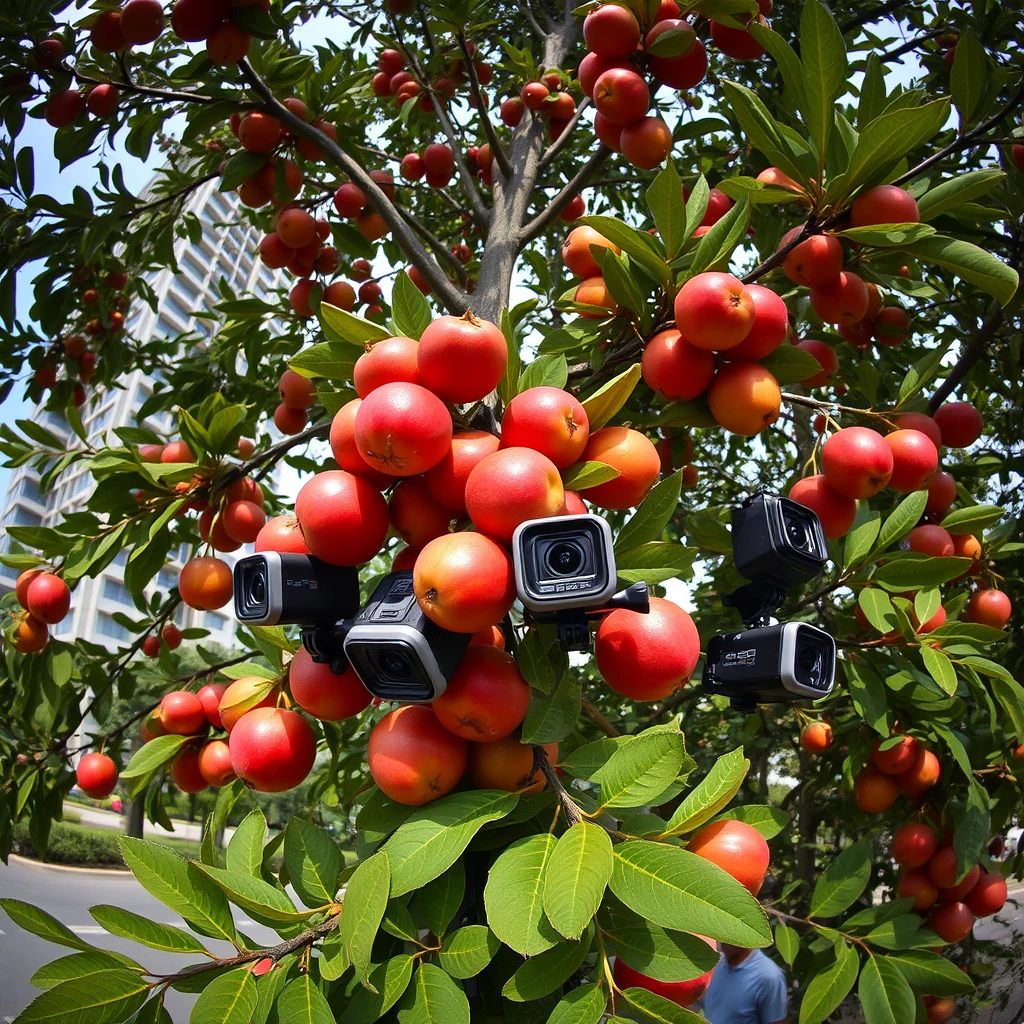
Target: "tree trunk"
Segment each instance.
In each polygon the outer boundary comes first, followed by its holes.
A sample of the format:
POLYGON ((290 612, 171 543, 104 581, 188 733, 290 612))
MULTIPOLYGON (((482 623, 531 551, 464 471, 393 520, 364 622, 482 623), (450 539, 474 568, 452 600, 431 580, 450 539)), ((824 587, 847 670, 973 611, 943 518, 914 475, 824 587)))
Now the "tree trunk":
POLYGON ((125 817, 125 835, 142 840, 145 816, 145 807, 144 796, 139 798, 128 801, 128 805, 125 817))
POLYGON ((800 783, 797 806, 798 810, 798 833, 800 844, 797 851, 796 860, 798 877, 810 885, 815 881, 815 851, 813 847, 817 840, 817 830, 814 795, 807 783, 815 771, 812 757, 806 751, 800 750, 800 783))

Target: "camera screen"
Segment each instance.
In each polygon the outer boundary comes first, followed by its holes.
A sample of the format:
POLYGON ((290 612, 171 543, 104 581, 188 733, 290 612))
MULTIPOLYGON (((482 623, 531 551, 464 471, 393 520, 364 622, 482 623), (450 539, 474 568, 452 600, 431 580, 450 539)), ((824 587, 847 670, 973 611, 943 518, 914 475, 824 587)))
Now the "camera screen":
POLYGON ((563 525, 549 521, 527 528, 519 539, 525 571, 524 581, 532 597, 553 600, 563 596, 584 596, 601 593, 609 584, 609 569, 605 555, 604 539, 599 526, 580 517, 563 525))
POLYGON ((826 690, 831 688, 835 672, 835 650, 834 643, 830 643, 830 638, 802 628, 798 634, 794 668, 794 674, 798 682, 809 687, 826 690))
POLYGON ((238 562, 236 585, 235 593, 237 617, 242 620, 265 619, 270 611, 270 587, 266 560, 261 557, 250 557, 238 562))
POLYGON ((391 639, 380 641, 363 640, 346 645, 346 652, 357 674, 371 692, 376 696, 386 700, 423 701, 432 699, 435 694, 434 686, 429 678, 417 652, 412 645, 401 640, 391 639))

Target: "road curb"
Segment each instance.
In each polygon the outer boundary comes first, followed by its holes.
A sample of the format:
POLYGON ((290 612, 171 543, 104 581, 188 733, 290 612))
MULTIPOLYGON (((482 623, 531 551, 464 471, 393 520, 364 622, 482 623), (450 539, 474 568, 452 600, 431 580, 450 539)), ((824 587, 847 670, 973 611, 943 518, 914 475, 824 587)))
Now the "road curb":
POLYGON ((132 872, 126 868, 122 869, 114 868, 85 868, 73 866, 48 863, 32 858, 27 858, 13 853, 8 856, 10 861, 42 871, 65 872, 71 872, 83 875, 122 876, 128 878, 134 878, 132 872))

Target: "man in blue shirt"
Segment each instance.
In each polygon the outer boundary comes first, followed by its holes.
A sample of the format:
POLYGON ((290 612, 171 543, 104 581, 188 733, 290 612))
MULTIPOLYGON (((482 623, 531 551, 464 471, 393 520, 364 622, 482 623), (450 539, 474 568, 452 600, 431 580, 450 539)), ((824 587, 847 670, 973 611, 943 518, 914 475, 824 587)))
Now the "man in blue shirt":
POLYGON ((720 943, 722 958, 714 970, 710 985, 703 999, 703 1011, 710 1024, 781 1024, 786 1020, 788 999, 786 979, 782 970, 759 949, 751 949, 720 943))

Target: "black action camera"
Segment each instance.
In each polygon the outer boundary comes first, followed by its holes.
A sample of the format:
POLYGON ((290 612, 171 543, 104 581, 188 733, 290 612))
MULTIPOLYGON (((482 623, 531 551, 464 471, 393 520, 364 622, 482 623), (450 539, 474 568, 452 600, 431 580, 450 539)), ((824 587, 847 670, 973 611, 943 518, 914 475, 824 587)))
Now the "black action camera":
POLYGON ((804 698, 819 699, 829 695, 834 685, 836 661, 836 643, 829 634, 807 623, 789 622, 750 629, 742 632, 714 636, 709 643, 702 681, 702 690, 730 698, 734 708, 751 711, 760 703, 774 703, 804 698))
POLYGON ((264 552, 241 558, 234 566, 234 603, 236 618, 246 625, 310 625, 350 617, 359 610, 359 580, 356 568, 335 566, 309 555, 294 553, 264 552))
POLYGON ((472 634, 454 632, 441 628, 424 614, 418 605, 413 588, 413 575, 411 571, 389 573, 379 584, 365 606, 347 626, 343 653, 365 687, 375 696, 385 700, 399 700, 405 703, 426 703, 443 693, 469 645, 472 634))

